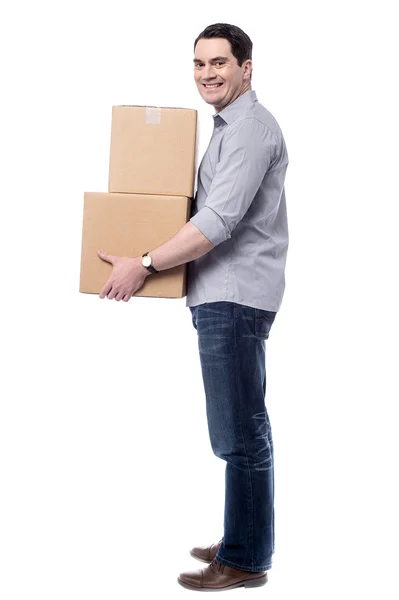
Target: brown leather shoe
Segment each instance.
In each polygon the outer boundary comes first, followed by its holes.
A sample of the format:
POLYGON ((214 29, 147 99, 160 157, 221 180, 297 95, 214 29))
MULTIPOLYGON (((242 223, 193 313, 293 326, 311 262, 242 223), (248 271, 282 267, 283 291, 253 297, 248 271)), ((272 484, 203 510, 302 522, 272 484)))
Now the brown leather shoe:
POLYGON ((251 572, 233 569, 220 563, 216 559, 208 566, 198 570, 181 573, 177 580, 179 584, 188 589, 200 591, 225 590, 233 589, 239 587, 258 587, 266 584, 268 579, 267 572, 251 572))
POLYGON ((221 540, 215 544, 211 544, 211 546, 205 547, 202 546, 193 548, 190 552, 190 555, 200 561, 207 563, 211 563, 215 558, 219 548, 223 540, 221 540))

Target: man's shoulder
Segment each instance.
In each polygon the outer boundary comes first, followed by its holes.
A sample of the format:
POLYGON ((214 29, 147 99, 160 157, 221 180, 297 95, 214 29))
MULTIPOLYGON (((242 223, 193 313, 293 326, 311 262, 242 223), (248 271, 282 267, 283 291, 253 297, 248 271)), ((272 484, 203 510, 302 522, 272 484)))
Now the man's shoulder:
POLYGON ((263 105, 258 101, 247 108, 247 110, 237 117, 236 123, 239 121, 247 122, 248 124, 252 121, 257 121, 265 127, 273 132, 278 138, 283 135, 280 127, 276 119, 272 113, 263 105))

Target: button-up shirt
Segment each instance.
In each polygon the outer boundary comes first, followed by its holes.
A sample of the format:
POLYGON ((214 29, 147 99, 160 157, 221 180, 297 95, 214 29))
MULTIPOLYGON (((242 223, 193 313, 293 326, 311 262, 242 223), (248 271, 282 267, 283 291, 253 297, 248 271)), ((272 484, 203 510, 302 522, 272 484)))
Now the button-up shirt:
POLYGON ((215 247, 206 254, 188 263, 186 307, 214 301, 230 301, 256 308, 272 311, 279 311, 285 287, 285 268, 288 245, 288 229, 284 181, 289 160, 284 139, 278 123, 269 111, 259 103, 254 90, 249 90, 214 116, 214 129, 208 148, 203 157, 198 171, 197 190, 192 207, 191 221, 215 247))

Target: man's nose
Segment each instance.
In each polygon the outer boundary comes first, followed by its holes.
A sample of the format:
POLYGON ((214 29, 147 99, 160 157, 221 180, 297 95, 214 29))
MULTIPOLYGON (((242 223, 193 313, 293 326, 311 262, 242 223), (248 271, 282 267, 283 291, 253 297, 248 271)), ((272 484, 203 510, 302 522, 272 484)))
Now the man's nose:
POLYGON ((206 80, 211 79, 215 77, 215 73, 214 66, 212 65, 206 65, 203 70, 202 73, 202 78, 206 80))

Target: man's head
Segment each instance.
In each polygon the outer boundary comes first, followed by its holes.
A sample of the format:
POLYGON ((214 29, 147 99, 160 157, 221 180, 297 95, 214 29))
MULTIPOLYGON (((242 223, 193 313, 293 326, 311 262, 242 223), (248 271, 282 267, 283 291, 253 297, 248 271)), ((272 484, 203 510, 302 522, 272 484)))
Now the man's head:
POLYGON ((246 33, 237 26, 221 23, 208 26, 197 38, 194 44, 194 78, 201 96, 209 104, 213 105, 217 113, 251 88, 252 60, 252 42, 246 33))

